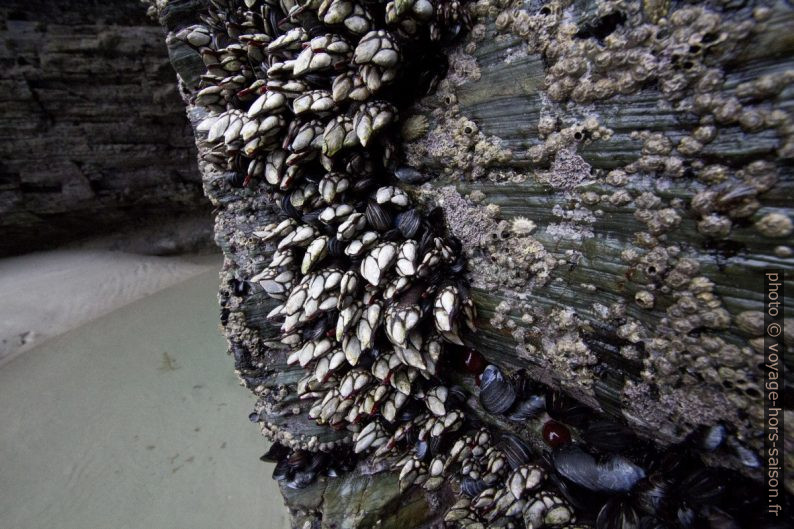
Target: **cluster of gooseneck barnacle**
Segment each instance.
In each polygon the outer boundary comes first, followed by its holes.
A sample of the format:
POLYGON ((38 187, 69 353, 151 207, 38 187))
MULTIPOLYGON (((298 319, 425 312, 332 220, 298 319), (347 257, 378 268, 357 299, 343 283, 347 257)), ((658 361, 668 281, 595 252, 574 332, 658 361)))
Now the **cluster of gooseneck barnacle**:
POLYGON ((288 362, 306 368, 307 375, 297 385, 298 396, 314 401, 308 416, 319 423, 353 431, 355 453, 380 447, 391 433, 388 429, 409 417, 435 435, 461 427, 462 414, 444 405, 448 391, 440 378, 439 363, 448 343, 462 345, 460 330, 464 325, 474 330, 475 309, 461 276, 464 266, 458 241, 445 235, 443 223, 413 206, 409 197, 389 176, 396 168, 394 132, 399 113, 393 102, 399 73, 424 44, 444 38, 446 28, 456 34, 464 16, 457 1, 395 0, 387 3, 352 0, 307 1, 213 0, 203 24, 186 27, 175 36, 199 50, 207 68, 195 101, 211 113, 197 128, 208 133, 205 160, 246 178, 230 181, 238 185, 264 181, 286 217, 254 232, 264 244, 276 246, 269 265, 249 280, 281 303, 267 317, 280 326, 280 341, 289 348, 288 362))
MULTIPOLYGON (((280 302, 268 315, 280 328, 280 340, 289 350, 287 361, 307 370, 295 389, 299 397, 310 402, 308 416, 314 421, 351 432, 354 452, 370 454, 375 458, 395 458, 402 489, 418 484, 431 491, 439 488, 450 475, 460 487, 461 498, 446 515, 446 522, 470 529, 489 527, 564 527, 575 523, 573 506, 586 513, 577 497, 598 495, 596 527, 638 527, 641 509, 652 510, 653 518, 680 519, 724 514, 710 505, 720 488, 697 471, 663 470, 661 484, 651 480, 653 466, 624 457, 625 443, 615 449, 615 427, 599 432, 609 446, 594 455, 573 444, 562 426, 551 424, 548 432, 569 441, 555 447, 546 463, 531 462, 529 449, 518 437, 469 428, 473 423, 463 412, 466 394, 443 377, 444 352, 462 344, 461 329, 474 326, 474 307, 461 276, 464 266, 458 241, 446 235, 441 220, 414 207, 409 196, 389 175, 397 171, 396 129, 401 72, 423 53, 422 46, 457 31, 464 14, 455 0, 394 0, 388 3, 357 0, 212 0, 204 24, 189 26, 175 36, 200 51, 207 68, 195 101, 211 113, 199 128, 207 132, 205 160, 232 174, 231 185, 264 182, 286 218, 254 231, 264 244, 274 248, 270 264, 249 280, 280 302), (676 486, 686 492, 684 499, 666 500, 676 486), (641 506, 623 502, 626 493, 639 497, 641 506), (661 494, 664 509, 649 504, 661 494)), ((480 403, 486 412, 519 421, 544 412, 557 419, 548 398, 523 393, 495 366, 481 367, 480 403)), ((335 444, 333 454, 297 450, 276 444, 267 457, 277 461, 275 476, 298 488, 310 484, 321 471, 333 476, 352 467, 356 458, 335 444)))

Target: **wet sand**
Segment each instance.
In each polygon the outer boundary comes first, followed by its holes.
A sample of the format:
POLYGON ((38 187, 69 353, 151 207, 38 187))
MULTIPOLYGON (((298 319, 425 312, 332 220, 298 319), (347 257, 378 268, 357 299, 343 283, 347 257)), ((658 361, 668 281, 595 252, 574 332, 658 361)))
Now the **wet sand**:
POLYGON ((217 257, 208 271, 145 297, 23 353, 0 367, 0 527, 11 529, 163 529, 167 528, 216 529, 221 527, 277 529, 288 526, 286 510, 275 482, 270 477, 273 467, 258 460, 267 447, 256 426, 246 420, 254 402, 250 393, 239 386, 217 325, 216 295, 219 261, 217 257))
POLYGON ((100 249, 65 249, 0 259, 0 364, 9 359, 44 342, 50 338, 86 323, 129 303, 196 275, 219 267, 217 256, 175 257, 150 256, 100 249))

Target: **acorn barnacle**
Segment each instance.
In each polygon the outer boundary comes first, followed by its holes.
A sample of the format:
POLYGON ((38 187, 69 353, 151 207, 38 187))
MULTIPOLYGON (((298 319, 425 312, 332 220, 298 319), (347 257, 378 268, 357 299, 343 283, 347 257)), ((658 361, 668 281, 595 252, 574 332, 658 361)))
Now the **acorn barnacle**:
POLYGON ((525 236, 530 234, 534 231, 536 227, 536 223, 530 219, 523 217, 516 217, 511 220, 510 228, 513 234, 520 236, 525 236))

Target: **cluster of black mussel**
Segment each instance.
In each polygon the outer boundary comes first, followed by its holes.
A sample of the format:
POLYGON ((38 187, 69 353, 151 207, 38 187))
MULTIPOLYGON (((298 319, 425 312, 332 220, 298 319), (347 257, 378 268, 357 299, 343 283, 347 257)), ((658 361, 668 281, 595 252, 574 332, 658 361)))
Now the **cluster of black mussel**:
MULTIPOLYGON (((546 449, 529 462, 533 450, 516 434, 501 432, 477 418, 482 410, 466 409, 466 424, 458 431, 446 435, 441 443, 429 444, 409 436, 405 443, 420 457, 429 460, 437 454, 443 454, 465 433, 487 426, 512 467, 528 462, 543 467, 548 474, 546 486, 568 501, 575 511, 577 528, 590 526, 601 529, 773 529, 793 527, 791 518, 776 520, 767 516, 768 497, 762 484, 733 469, 709 466, 703 460, 704 455, 731 459, 753 469, 761 466, 757 456, 741 444, 724 424, 696 429, 681 443, 663 448, 636 435, 627 427, 565 395, 530 379, 522 371, 508 377, 495 365, 486 365, 476 377, 479 384, 479 404, 483 410, 517 425, 539 425, 546 449)), ((294 488, 307 486, 319 475, 335 477, 356 467, 358 457, 346 447, 330 453, 292 450, 276 442, 261 460, 277 463, 272 477, 294 488)), ((487 487, 482 481, 462 477, 460 493, 473 497, 487 487)), ((469 373, 477 366, 477 352, 460 352, 466 363, 447 366, 469 373)), ((461 408, 467 406, 467 392, 460 386, 451 386, 450 395, 461 408)), ((784 506, 783 512, 790 513, 791 497, 774 500, 784 506)), ((409 407, 403 411, 405 421, 418 411, 409 407)))

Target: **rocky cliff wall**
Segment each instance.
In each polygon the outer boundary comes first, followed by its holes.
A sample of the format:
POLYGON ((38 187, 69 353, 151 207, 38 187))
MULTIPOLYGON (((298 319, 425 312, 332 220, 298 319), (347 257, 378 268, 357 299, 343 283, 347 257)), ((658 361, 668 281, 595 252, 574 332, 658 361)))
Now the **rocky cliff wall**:
POLYGON ((201 179, 197 169, 195 148, 163 42, 162 30, 146 17, 146 7, 134 0, 41 2, 10 0, 0 4, 0 61, 3 73, 0 77, 0 256, 45 248, 77 238, 168 218, 177 224, 182 216, 199 217, 209 226, 208 203, 202 196, 201 179))

